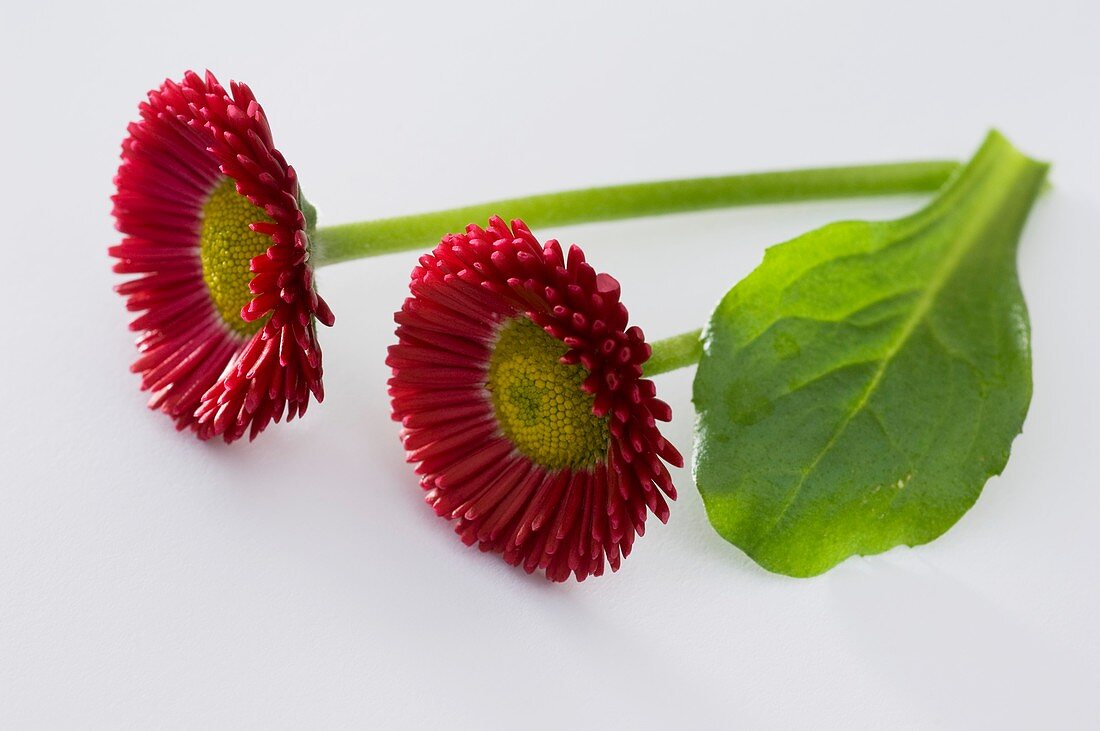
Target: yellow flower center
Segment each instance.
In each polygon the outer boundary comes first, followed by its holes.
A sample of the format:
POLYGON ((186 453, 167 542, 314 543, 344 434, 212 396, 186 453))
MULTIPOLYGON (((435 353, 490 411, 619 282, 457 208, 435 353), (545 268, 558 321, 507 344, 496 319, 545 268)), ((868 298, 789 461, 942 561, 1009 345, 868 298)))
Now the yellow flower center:
POLYGON ((606 459, 609 439, 607 418, 592 414, 593 396, 581 390, 588 371, 583 366, 561 364, 559 360, 569 348, 524 316, 508 321, 501 329, 490 359, 487 384, 498 425, 519 451, 536 463, 551 469, 588 467, 606 459))
POLYGON ((200 243, 200 255, 204 279, 215 307, 226 324, 236 332, 246 336, 254 334, 262 327, 264 318, 251 322, 242 319, 240 313, 253 297, 248 285, 254 275, 249 268, 250 260, 266 251, 272 244, 270 236, 249 230, 249 223, 272 221, 265 212, 236 191, 234 180, 226 176, 214 189, 203 209, 200 243))

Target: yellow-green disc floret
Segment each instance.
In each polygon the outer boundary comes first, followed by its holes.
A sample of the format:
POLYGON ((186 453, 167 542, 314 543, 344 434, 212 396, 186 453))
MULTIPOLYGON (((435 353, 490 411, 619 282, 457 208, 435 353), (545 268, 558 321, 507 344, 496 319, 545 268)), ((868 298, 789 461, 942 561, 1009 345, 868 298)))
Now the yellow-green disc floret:
POLYGON ((262 327, 264 318, 248 323, 239 314, 253 297, 248 285, 254 275, 249 268, 250 260, 266 251, 271 245, 270 236, 252 231, 249 227, 250 222, 271 221, 265 212, 236 191, 234 180, 227 176, 215 187, 203 209, 200 248, 203 277, 215 307, 226 324, 241 335, 252 335, 262 327))
POLYGON ((607 418, 592 414, 593 396, 581 390, 587 373, 583 366, 562 364, 559 360, 569 348, 526 317, 518 317, 506 323, 501 329, 490 359, 487 386, 499 426, 520 452, 536 463, 551 469, 587 467, 606 459, 609 437, 607 418))

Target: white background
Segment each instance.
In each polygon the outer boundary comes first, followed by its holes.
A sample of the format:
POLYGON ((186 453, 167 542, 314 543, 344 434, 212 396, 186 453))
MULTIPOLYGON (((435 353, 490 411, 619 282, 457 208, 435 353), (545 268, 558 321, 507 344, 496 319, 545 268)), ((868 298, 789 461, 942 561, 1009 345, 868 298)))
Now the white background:
MULTIPOLYGON (((187 0, 167 6, 6 5, 0 21, 4 323, 0 346, 0 725, 9 728, 536 727, 1097 728, 1100 644, 1097 336, 1100 260, 1100 15, 1094 2, 630 3, 403 3, 389 9, 299 1, 290 9, 187 0), (146 90, 189 67, 206 68, 252 84, 325 224, 583 185, 805 165, 969 155, 992 124, 1030 153, 1054 161, 1053 189, 1036 207, 1020 248, 1022 279, 1034 325, 1035 397, 1008 467, 953 530, 931 545, 848 561, 819 579, 795 580, 766 573, 711 531, 688 469, 675 474, 682 493, 667 527, 654 521, 619 574, 554 586, 465 547, 425 505, 389 417, 384 358, 414 253, 321 269, 318 281, 338 320, 324 333, 327 398, 300 423, 272 428, 254 445, 200 444, 146 408, 128 367, 135 355, 105 248, 115 241, 108 199, 124 128, 146 90)), ((537 231, 584 244, 593 263, 619 277, 634 320, 657 338, 700 325, 722 292, 757 265, 764 247, 839 217, 893 217, 920 205, 916 198, 774 207, 537 231)), ((689 454, 693 423, 689 370, 660 378, 659 387, 676 412, 667 434, 689 454)))

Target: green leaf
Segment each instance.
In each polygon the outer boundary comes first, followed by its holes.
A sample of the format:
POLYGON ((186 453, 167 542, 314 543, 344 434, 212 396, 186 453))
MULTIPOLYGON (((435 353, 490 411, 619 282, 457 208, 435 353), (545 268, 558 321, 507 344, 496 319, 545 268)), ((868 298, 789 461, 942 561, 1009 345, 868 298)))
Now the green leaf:
POLYGON ((970 163, 919 213, 893 222, 838 222, 769 249, 761 265, 722 299, 704 333, 704 350, 693 388, 698 415, 695 478, 714 528, 765 568, 793 576, 816 576, 852 555, 879 553, 899 544, 918 545, 940 536, 972 506, 987 479, 1005 468, 1013 438, 1020 432, 1032 393, 1028 316, 1017 278, 1016 251, 1020 233, 1048 167, 1023 155, 998 133, 991 133, 970 163))

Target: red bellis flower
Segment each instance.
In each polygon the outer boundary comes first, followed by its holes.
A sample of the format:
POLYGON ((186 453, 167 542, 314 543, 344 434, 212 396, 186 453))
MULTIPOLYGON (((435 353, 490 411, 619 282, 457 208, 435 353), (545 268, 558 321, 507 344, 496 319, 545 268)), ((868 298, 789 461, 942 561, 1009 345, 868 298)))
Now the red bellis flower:
POLYGON ((509 226, 494 216, 486 230, 471 224, 465 234, 449 236, 413 270, 409 297, 395 317, 399 342, 389 350, 393 415, 403 425, 402 437, 409 461, 415 463, 429 502, 438 515, 455 521, 455 529, 465 543, 502 554, 505 561, 531 572, 541 568, 549 580, 583 579, 618 567, 644 529, 648 512, 666 522, 675 490, 666 464, 683 466, 681 454, 662 437, 656 423, 672 418, 669 406, 656 398, 654 384, 642 376, 642 366, 652 353, 639 327, 630 327, 617 280, 592 268, 576 245, 566 255, 555 240, 542 246, 520 220, 509 226))
POLYGON ((315 291, 307 230, 313 209, 301 198, 296 173, 274 146, 266 116, 248 86, 233 82, 227 92, 210 72, 203 78, 189 71, 180 82, 167 81, 139 106, 141 119, 130 125, 123 145, 113 211, 123 241, 109 249, 117 273, 141 275, 118 286, 129 310, 142 313, 131 323, 140 353, 131 370, 141 375, 141 389, 153 392, 149 406, 171 415, 179 429, 191 429, 201 440, 220 436, 227 442, 259 433, 271 422, 305 413, 311 395, 323 400, 321 355, 314 323, 333 325, 333 313, 315 291))

